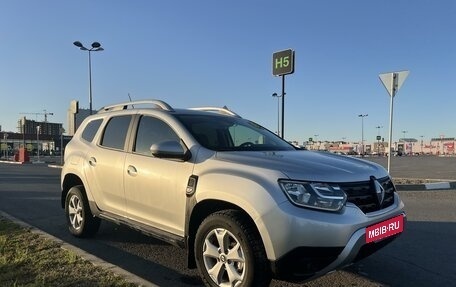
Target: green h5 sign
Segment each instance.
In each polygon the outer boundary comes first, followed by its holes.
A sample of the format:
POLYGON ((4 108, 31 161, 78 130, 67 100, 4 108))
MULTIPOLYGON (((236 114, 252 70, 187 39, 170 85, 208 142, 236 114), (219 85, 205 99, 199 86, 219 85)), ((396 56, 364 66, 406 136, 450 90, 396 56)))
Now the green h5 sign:
POLYGON ((279 76, 287 74, 291 74, 294 73, 294 51, 290 49, 286 50, 285 50, 273 53, 273 75, 275 76, 279 76))

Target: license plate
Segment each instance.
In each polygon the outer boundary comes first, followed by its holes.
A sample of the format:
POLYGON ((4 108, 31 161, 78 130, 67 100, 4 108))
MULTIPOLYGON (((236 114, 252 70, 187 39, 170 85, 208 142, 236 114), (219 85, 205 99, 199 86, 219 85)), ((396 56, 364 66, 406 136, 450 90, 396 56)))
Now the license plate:
POLYGON ((403 214, 379 223, 366 228, 366 243, 377 241, 391 236, 399 233, 403 232, 404 224, 404 219, 403 214))

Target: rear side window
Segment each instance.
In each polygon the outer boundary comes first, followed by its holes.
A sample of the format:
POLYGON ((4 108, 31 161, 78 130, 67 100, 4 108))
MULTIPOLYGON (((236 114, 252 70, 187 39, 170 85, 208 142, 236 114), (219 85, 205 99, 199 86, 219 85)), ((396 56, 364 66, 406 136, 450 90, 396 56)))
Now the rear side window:
POLYGON ((101 144, 102 146, 116 149, 123 150, 125 145, 126 138, 129 126, 131 121, 131 115, 127 115, 125 116, 119 116, 111 118, 107 124, 102 138, 101 144))
POLYGON ((87 141, 90 142, 93 140, 102 122, 102 119, 97 119, 99 120, 94 120, 88 123, 82 133, 82 138, 87 141))

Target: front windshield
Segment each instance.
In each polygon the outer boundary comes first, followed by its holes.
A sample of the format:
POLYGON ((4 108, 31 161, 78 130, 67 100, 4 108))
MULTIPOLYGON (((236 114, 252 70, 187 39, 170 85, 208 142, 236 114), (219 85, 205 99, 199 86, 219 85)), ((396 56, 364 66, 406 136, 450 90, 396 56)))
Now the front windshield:
POLYGON ((176 116, 192 135, 202 146, 215 151, 272 151, 295 150, 293 146, 263 127, 253 122, 241 118, 217 115, 218 114, 210 115, 197 115, 185 114, 176 116))

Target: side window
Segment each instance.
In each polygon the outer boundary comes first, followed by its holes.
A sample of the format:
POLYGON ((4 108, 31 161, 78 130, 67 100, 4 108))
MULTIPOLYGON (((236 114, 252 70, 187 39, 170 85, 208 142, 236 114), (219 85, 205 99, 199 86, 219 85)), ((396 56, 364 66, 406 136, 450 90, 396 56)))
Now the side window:
POLYGON ((147 155, 151 155, 150 148, 153 144, 162 142, 167 141, 180 141, 180 139, 177 135, 169 126, 169 125, 158 119, 152 117, 144 116, 140 119, 135 141, 135 145, 133 151, 137 153, 147 155))
POLYGON ((123 150, 124 149, 126 137, 132 116, 128 115, 126 116, 119 116, 111 118, 107 124, 105 128, 101 143, 102 146, 117 149, 123 150))
POLYGON ((92 121, 87 124, 83 132, 82 133, 82 138, 87 141, 91 143, 100 126, 102 122, 102 119, 98 119, 92 121))

